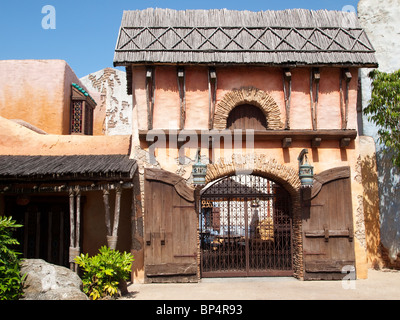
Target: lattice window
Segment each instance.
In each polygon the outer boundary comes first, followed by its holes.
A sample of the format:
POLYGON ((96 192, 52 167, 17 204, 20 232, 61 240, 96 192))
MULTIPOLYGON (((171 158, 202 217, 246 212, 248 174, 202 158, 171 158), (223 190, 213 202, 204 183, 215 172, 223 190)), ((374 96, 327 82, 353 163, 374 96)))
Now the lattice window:
POLYGON ((70 130, 70 134, 78 134, 93 135, 93 131, 94 109, 96 107, 96 103, 86 90, 74 83, 72 85, 71 107, 70 130))
POLYGON ((83 111, 83 101, 74 101, 72 104, 72 108, 71 127, 71 133, 82 133, 82 129, 83 111))

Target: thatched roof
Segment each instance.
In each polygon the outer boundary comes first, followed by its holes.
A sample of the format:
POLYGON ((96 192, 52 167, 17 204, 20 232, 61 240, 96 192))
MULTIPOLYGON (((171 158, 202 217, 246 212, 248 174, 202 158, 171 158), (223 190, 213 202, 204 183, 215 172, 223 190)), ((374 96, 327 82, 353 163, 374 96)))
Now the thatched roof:
POLYGON ((72 156, 0 156, 0 181, 23 181, 44 180, 48 181, 61 180, 98 180, 121 179, 132 179, 133 175, 137 168, 137 163, 126 155, 76 155, 72 156))
POLYGON ((179 11, 168 9, 145 9, 147 10, 125 11, 123 17, 115 51, 114 66, 125 66, 133 64, 159 63, 164 64, 242 64, 281 65, 330 65, 376 67, 377 61, 374 55, 374 50, 366 34, 359 24, 355 13, 323 10, 317 11, 298 9, 279 11, 263 11, 257 12, 225 10, 193 10, 179 11))

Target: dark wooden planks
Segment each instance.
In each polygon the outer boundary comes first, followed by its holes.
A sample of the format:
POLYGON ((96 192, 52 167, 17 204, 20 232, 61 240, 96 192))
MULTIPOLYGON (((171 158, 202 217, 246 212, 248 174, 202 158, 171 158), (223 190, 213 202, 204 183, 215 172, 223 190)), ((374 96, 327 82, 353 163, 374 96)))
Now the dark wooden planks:
POLYGON ((187 197, 183 197, 182 194, 186 195, 193 194, 189 198, 194 199, 194 190, 185 184, 182 184, 182 178, 174 174, 162 170, 154 169, 145 169, 145 273, 147 282, 190 282, 197 281, 198 277, 197 272, 197 218, 193 201, 189 201, 187 197))
POLYGON ((355 271, 355 257, 353 237, 353 217, 351 193, 350 170, 347 166, 328 170, 316 176, 317 186, 318 190, 315 195, 303 203, 303 255, 305 272, 304 277, 305 280, 341 280, 346 275, 341 273, 344 266, 351 266, 355 271))

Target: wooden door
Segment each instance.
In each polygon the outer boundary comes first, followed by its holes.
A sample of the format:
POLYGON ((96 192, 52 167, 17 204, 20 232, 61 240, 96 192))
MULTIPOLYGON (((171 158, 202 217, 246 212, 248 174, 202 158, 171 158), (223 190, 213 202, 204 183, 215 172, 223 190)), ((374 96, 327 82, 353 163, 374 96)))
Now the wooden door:
POLYGON ((263 112, 260 108, 252 105, 241 105, 234 108, 230 113, 227 120, 227 129, 245 129, 264 130, 268 128, 266 118, 263 112))
MULTIPOLYGON (((303 192, 303 199, 306 198, 303 202, 303 239, 304 275, 305 280, 342 280, 346 275, 345 270, 355 270, 355 256, 353 238, 353 219, 350 174, 350 167, 342 167, 325 171, 315 176, 314 185, 308 197, 303 192)), ((355 277, 355 272, 352 272, 350 276, 355 277)))
POLYGON ((150 283, 161 282, 198 282, 197 225, 197 215, 195 210, 194 193, 194 189, 190 188, 182 177, 176 175, 166 171, 155 169, 145 169, 145 270, 146 282, 150 283))

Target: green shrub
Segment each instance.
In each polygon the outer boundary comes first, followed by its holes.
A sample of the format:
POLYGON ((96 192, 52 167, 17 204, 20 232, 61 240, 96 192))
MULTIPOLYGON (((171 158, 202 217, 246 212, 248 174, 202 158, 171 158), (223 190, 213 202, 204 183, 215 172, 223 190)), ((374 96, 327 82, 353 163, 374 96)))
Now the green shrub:
POLYGON ((99 249, 99 254, 92 257, 82 254, 75 258, 75 262, 82 268, 83 272, 82 280, 83 284, 83 290, 91 299, 95 300, 107 296, 116 296, 118 292, 118 286, 121 281, 129 280, 133 260, 133 256, 129 253, 121 253, 117 250, 113 250, 105 246, 104 246, 99 249))
POLYGON ((23 283, 25 276, 21 277, 20 272, 20 264, 19 253, 12 248, 14 246, 19 244, 17 240, 12 237, 12 233, 15 229, 23 226, 18 224, 10 217, 0 217, 0 300, 18 300, 22 293, 23 283))

